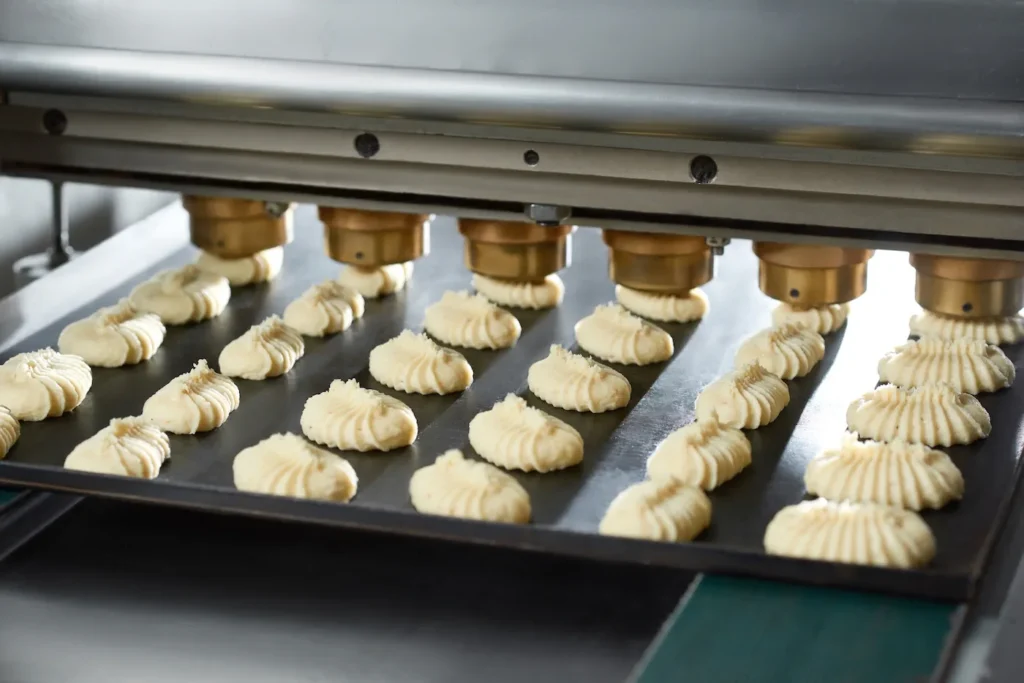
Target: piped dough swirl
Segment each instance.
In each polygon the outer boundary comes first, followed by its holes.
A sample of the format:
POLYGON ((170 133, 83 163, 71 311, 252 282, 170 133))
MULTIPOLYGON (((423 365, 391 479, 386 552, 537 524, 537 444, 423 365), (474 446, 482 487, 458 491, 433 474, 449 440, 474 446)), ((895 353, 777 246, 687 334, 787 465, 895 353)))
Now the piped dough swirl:
POLYGON ((506 469, 541 473, 559 470, 579 464, 582 460, 584 444, 581 435, 568 424, 542 411, 528 406, 522 398, 510 393, 504 400, 498 402, 489 410, 477 414, 471 421, 469 427, 469 441, 474 450, 484 459, 506 469))
POLYGON ((524 524, 529 522, 531 514, 531 505, 528 493, 512 476, 487 463, 467 460, 459 450, 449 450, 438 458, 433 464, 417 470, 410 480, 410 497, 414 508, 422 513, 494 522, 524 524))
POLYGON ((609 362, 631 365, 644 365, 666 361, 674 354, 674 344, 672 338, 666 331, 637 317, 618 304, 598 305, 593 313, 577 322, 574 329, 577 344, 590 354, 609 362))
POLYGON ((700 488, 686 484, 676 479, 662 479, 645 481, 631 486, 619 493, 609 506, 599 526, 599 532, 603 535, 619 536, 665 542, 682 542, 691 541, 710 525, 712 510, 710 499, 700 488))
POLYGON ((4 406, 0 406, 0 459, 4 458, 20 437, 21 431, 19 421, 13 415, 9 409, 4 406))
POLYGON ((360 293, 363 297, 373 299, 392 294, 404 289, 411 278, 414 269, 412 261, 378 267, 368 268, 357 266, 345 266, 338 277, 338 282, 354 289, 360 293))
POLYGON ((374 348, 369 355, 369 370, 372 377, 382 384, 396 390, 417 394, 437 394, 442 395, 463 391, 471 385, 473 380, 473 369, 463 355, 453 350, 442 347, 425 335, 405 330, 396 337, 374 348))
POLYGON ((695 407, 697 419, 701 421, 716 421, 726 426, 739 429, 754 429, 773 422, 790 401, 790 392, 785 382, 754 362, 740 367, 706 386, 697 397, 695 407))
POLYGON ((768 371, 782 379, 791 379, 804 376, 824 357, 825 345, 823 337, 816 332, 796 324, 786 324, 763 330, 747 339, 739 348, 735 357, 736 366, 740 366, 753 362, 757 362, 768 371))
POLYGON ((363 296, 353 288, 340 284, 332 279, 312 286, 285 308, 283 319, 284 323, 305 336, 320 337, 344 331, 352 324, 353 320, 358 319, 365 313, 365 302, 363 296))
POLYGON ((303 356, 305 348, 302 336, 287 325, 275 315, 252 327, 242 335, 225 346, 220 355, 218 361, 221 372, 230 377, 236 377, 251 380, 261 380, 282 375, 291 370, 297 360, 303 356))
POLYGON ((540 282, 524 282, 505 280, 474 274, 472 280, 473 288, 480 294, 495 304, 517 308, 532 309, 543 309, 555 307, 561 303, 564 297, 565 287, 560 277, 556 274, 548 275, 540 282))
POLYGON ((350 463, 342 457, 315 446, 299 436, 291 433, 274 435, 238 453, 233 460, 233 475, 236 488, 242 491, 307 499, 336 502, 348 502, 356 494, 359 478, 350 463))
POLYGON ((314 442, 343 450, 370 451, 387 451, 411 445, 417 436, 417 422, 412 410, 399 400, 378 392, 360 387, 355 378, 348 381, 334 380, 327 391, 310 397, 306 402, 300 420, 303 433, 314 442))
POLYGON ((851 403, 847 411, 847 422, 849 430, 865 438, 889 442, 898 439, 934 447, 967 444, 988 436, 991 431, 990 415, 973 395, 958 392, 948 385, 943 384, 929 385, 917 388, 903 388, 887 384, 866 393, 851 403))
POLYGON ((621 408, 628 404, 632 388, 626 377, 611 368, 569 351, 557 345, 552 345, 548 356, 530 366, 528 373, 528 385, 531 392, 545 402, 558 408, 582 412, 600 413, 621 408))
POLYGON ((1003 317, 972 319, 961 319, 925 311, 912 316, 910 320, 910 333, 916 336, 927 337, 936 337, 949 340, 962 339, 980 339, 998 345, 1018 343, 1024 339, 1024 317, 1018 315, 1003 317))
POLYGON ((169 438, 159 428, 143 417, 129 417, 111 420, 109 425, 76 446, 66 458, 63 466, 67 469, 145 479, 153 479, 157 477, 164 462, 170 458, 171 450, 169 438))
POLYGON ((683 323, 702 319, 708 311, 709 303, 706 295, 701 289, 694 289, 684 296, 653 293, 636 290, 618 284, 615 288, 616 299, 622 306, 634 313, 645 318, 657 321, 683 323))
POLYGON ((201 251, 194 264, 204 272, 227 278, 231 286, 237 287, 272 281, 280 272, 283 264, 284 248, 279 246, 258 252, 250 256, 234 259, 224 259, 205 251, 201 251))
POLYGON ((748 438, 738 429, 725 426, 716 421, 697 421, 674 431, 661 442, 647 462, 647 475, 651 480, 672 479, 710 491, 736 476, 751 463, 752 448, 748 438))
POLYGON ((142 415, 164 431, 177 434, 193 434, 210 431, 222 425, 231 413, 239 407, 240 401, 239 390, 232 380, 212 370, 205 359, 200 359, 191 370, 176 377, 156 392, 145 402, 142 415))
POLYGON ((457 292, 449 291, 443 294, 441 300, 427 307, 423 324, 426 332, 443 343, 474 349, 502 349, 512 347, 521 335, 521 325, 515 316, 495 305, 482 296, 462 291, 457 292))
POLYGON ((878 371, 881 381, 904 387, 916 387, 939 382, 947 384, 957 391, 973 394, 996 391, 1011 385, 1015 377, 1014 365, 999 347, 980 340, 961 339, 952 341, 929 337, 905 343, 884 356, 879 362, 878 371))
POLYGON ((18 354, 7 360, 0 368, 0 405, 6 406, 13 416, 21 421, 37 421, 60 416, 77 408, 88 394, 93 382, 91 369, 85 361, 77 356, 58 353, 49 347, 41 350, 18 354))
POLYGON ((226 277, 204 272, 194 265, 187 265, 178 269, 163 271, 151 279, 138 285, 129 296, 130 304, 137 310, 158 315, 163 323, 169 325, 179 325, 198 322, 219 316, 225 309, 231 297, 230 285, 226 277))
POLYGON ((88 317, 69 324, 62 331, 58 340, 59 352, 79 356, 91 366, 100 367, 117 367, 136 364, 149 359, 154 355, 164 341, 166 330, 158 315, 137 311, 127 299, 122 299, 116 305, 102 308, 88 317))
POLYGON ((787 303, 781 303, 772 312, 773 326, 781 326, 789 324, 796 325, 823 335, 834 333, 844 325, 849 315, 849 304, 832 304, 821 307, 799 308, 787 303))

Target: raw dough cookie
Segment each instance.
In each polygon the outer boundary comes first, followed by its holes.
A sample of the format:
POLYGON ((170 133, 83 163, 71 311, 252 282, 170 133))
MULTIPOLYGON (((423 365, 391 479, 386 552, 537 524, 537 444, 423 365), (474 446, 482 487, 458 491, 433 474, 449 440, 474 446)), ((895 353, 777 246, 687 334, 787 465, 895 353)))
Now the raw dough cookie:
POLYGON ((639 291, 617 284, 615 291, 617 301, 624 307, 636 314, 646 318, 659 321, 684 323, 702 319, 707 312, 709 305, 707 297, 701 289, 693 289, 685 296, 679 296, 639 291))
POLYGON ((618 304, 598 305, 594 312, 576 323, 574 330, 577 343, 587 352, 609 362, 632 365, 644 365, 666 361, 673 355, 674 349, 672 337, 666 332, 634 315, 618 304))
POLYGON ((285 324, 306 336, 319 337, 340 332, 348 328, 354 319, 361 318, 365 310, 365 302, 361 294, 354 289, 331 280, 310 287, 299 297, 286 307, 283 318, 285 324))
POLYGON ((411 445, 417 436, 417 422, 412 410, 401 401, 376 391, 361 388, 354 378, 347 381, 334 380, 327 391, 310 397, 306 402, 300 420, 303 433, 314 442, 343 450, 370 451, 387 451, 411 445))
POLYGON ((962 474, 945 453, 920 444, 911 444, 901 439, 886 443, 874 441, 858 441, 857 434, 846 434, 839 448, 822 451, 809 462, 804 479, 808 493, 835 501, 871 502, 914 510, 926 508, 939 509, 951 501, 960 499, 963 495, 964 481, 962 474))
POLYGON ((179 269, 165 271, 137 286, 131 293, 129 299, 136 310, 157 314, 166 325, 177 325, 198 322, 218 316, 224 311, 230 299, 231 291, 227 278, 204 272, 194 265, 187 265, 179 269))
POLYGON ((3 406, 0 406, 0 459, 4 458, 19 438, 21 433, 19 421, 11 414, 10 410, 3 406))
POLYGON ((961 319, 934 313, 929 311, 923 311, 912 316, 910 320, 910 331, 912 335, 924 337, 936 337, 949 340, 960 339, 977 339, 984 340, 992 344, 1015 344, 1024 339, 1024 318, 1019 315, 1005 317, 970 319, 961 319))
POLYGON ((252 284, 268 282, 275 278, 280 272, 283 264, 283 247, 279 246, 262 251, 247 257, 235 259, 224 259, 204 251, 199 254, 195 264, 202 271, 227 278, 231 286, 237 287, 252 284))
POLYGON ((571 426, 544 412, 528 406, 522 398, 510 393, 505 399, 495 404, 490 410, 479 413, 471 421, 469 427, 469 441, 474 450, 486 460, 505 469, 544 472, 559 470, 579 464, 582 460, 584 444, 581 435, 571 426))
POLYGON ((558 408, 582 412, 600 413, 625 407, 631 397, 631 387, 626 377, 611 368, 571 352, 557 345, 551 345, 549 356, 531 365, 528 372, 528 387, 537 397, 558 408))
POLYGON ((697 397, 695 406, 697 419, 701 421, 716 421, 726 426, 739 429, 755 429, 773 422, 790 401, 790 392, 785 382, 755 362, 746 365, 721 377, 705 387, 697 397))
POLYGON ((1015 377, 1015 367, 999 347, 980 340, 963 339, 951 341, 934 338, 924 338, 905 343, 884 356, 879 362, 878 371, 881 381, 905 387, 912 387, 941 382, 948 384, 957 391, 973 394, 996 391, 1011 385, 1015 377))
POLYGON ((833 304, 821 307, 811 308, 799 308, 786 303, 781 303, 773 310, 772 317, 773 325, 778 326, 792 324, 800 326, 822 335, 832 334, 844 325, 849 313, 849 304, 833 304))
POLYGON ((563 282, 557 274, 548 275, 542 282, 521 282, 510 280, 503 280, 475 274, 473 274, 472 285, 477 292, 496 304, 511 307, 533 309, 542 309, 555 307, 562 302, 565 290, 563 282))
POLYGON ((93 384, 92 373, 87 363, 77 356, 60 354, 49 347, 41 350, 15 355, 0 366, 0 405, 7 407, 14 417, 22 421, 38 421, 51 417, 57 417, 73 410, 81 404, 93 384))
POLYGON ((741 430, 721 425, 716 421, 697 421, 674 431, 661 442, 647 463, 647 475, 651 480, 672 479, 710 491, 736 476, 751 463, 751 444, 741 430))
POLYGON ((459 352, 439 346, 425 335, 404 330, 400 335, 374 348, 369 355, 369 370, 372 377, 382 384, 399 391, 418 394, 447 394, 465 390, 473 382, 473 370, 467 360, 459 352))
POLYGON ((427 333, 442 342, 456 346, 478 349, 503 349, 513 346, 521 334, 521 325, 515 316, 493 304, 484 297, 463 291, 459 292, 448 291, 443 294, 442 299, 426 308, 424 326, 427 333))
POLYGON ((887 384, 866 393, 852 402, 847 411, 847 423, 850 431, 858 433, 861 437, 890 442, 897 438, 934 447, 967 444, 988 436, 991 431, 991 422, 989 414, 976 398, 969 394, 956 392, 952 387, 942 384, 906 389, 887 384))
POLYGON ((253 380, 261 380, 282 375, 291 370, 295 363, 304 353, 304 341, 300 334, 286 325, 275 315, 252 327, 242 335, 228 344, 222 351, 218 360, 220 371, 227 376, 253 380))
POLYGON ((377 268, 366 268, 358 266, 346 266, 341 272, 337 281, 354 289, 367 298, 377 298, 397 292, 403 289, 413 274, 413 262, 396 264, 387 265, 377 268))
POLYGON ((618 494, 607 510, 599 526, 599 532, 604 535, 620 536, 657 541, 678 542, 691 541, 710 525, 711 517, 711 501, 701 489, 673 479, 665 479, 634 484, 618 494))
POLYGON ((240 401, 239 390, 232 380, 217 373, 209 367, 206 360, 202 359, 197 362, 192 370, 173 379, 145 402, 142 415, 164 431, 177 434, 193 434, 210 431, 222 425, 233 411, 238 408, 240 401))
POLYGON ((171 451, 169 437, 142 416, 111 420, 108 426, 76 446, 65 460, 64 468, 102 474, 125 476, 144 479, 154 479, 158 475, 162 465, 170 456, 171 451))
POLYGON ((160 347, 165 337, 166 329, 157 314, 136 311, 127 299, 123 299, 114 306, 102 308, 87 318, 71 323, 62 330, 57 343, 61 353, 77 355, 92 366, 112 368, 135 364, 150 359, 160 347))
POLYGON ((523 524, 528 523, 531 515, 531 505, 528 493, 512 476, 489 464, 465 459, 460 450, 449 450, 438 458, 433 464, 417 470, 410 480, 410 497, 414 508, 421 513, 486 521, 523 524))
POLYGON ((349 462, 337 455, 311 444, 298 435, 285 433, 274 435, 238 453, 233 460, 234 483, 237 489, 250 492, 336 502, 348 502, 356 493, 358 482, 357 474, 349 462))
POLYGON ((791 379, 804 376, 824 357, 825 345, 823 337, 816 332, 796 324, 786 324, 781 326, 768 328, 747 339, 738 350, 734 362, 739 366, 752 362, 757 362, 768 371, 783 379, 791 379))
POLYGON ((916 512, 870 503, 829 502, 822 498, 785 507, 779 511, 767 527, 764 538, 765 551, 770 554, 833 562, 903 568, 914 568, 926 565, 935 555, 935 538, 927 525, 916 512))

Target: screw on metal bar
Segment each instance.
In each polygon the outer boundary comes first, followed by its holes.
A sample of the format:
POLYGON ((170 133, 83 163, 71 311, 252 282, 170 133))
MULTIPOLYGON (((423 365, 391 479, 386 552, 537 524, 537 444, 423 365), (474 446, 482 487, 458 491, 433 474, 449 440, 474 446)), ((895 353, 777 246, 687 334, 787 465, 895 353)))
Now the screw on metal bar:
POLYGON ((42 119, 43 126, 47 133, 54 135, 61 135, 66 131, 67 125, 67 117, 61 110, 51 109, 44 112, 42 119))
POLYGON ((710 184, 716 179, 718 172, 717 164, 710 156, 700 155, 691 160, 690 167, 690 174, 693 180, 698 184, 710 184))
POLYGON ((523 157, 524 162, 529 166, 535 166, 539 163, 540 159, 539 153, 532 149, 530 149, 525 151, 523 157))
POLYGON ((524 207, 524 212, 530 220, 542 226, 557 226, 572 215, 572 211, 570 207, 541 204, 529 204, 524 207))
POLYGON ((356 151, 362 158, 372 158, 379 152, 381 147, 379 139, 373 134, 369 133, 362 133, 355 138, 354 145, 356 151))
POLYGON ((731 239, 727 237, 720 237, 710 236, 705 239, 707 244, 711 249, 712 253, 716 256, 720 256, 724 254, 724 248, 730 244, 731 239))

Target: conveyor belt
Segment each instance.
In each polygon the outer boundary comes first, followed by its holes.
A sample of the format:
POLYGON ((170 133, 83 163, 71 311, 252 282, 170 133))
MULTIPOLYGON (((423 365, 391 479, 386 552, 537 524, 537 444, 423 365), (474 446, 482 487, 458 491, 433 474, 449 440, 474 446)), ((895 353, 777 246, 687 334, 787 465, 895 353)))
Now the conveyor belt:
MULTIPOLYGON (((396 296, 368 303, 365 317, 340 336, 307 342, 306 355, 286 377, 262 382, 240 381, 242 405, 221 429, 198 437, 172 436, 172 459, 153 482, 67 472, 59 468, 70 449, 117 417, 138 413, 147 396, 202 357, 215 361, 222 347, 251 325, 283 307, 310 284, 336 275, 339 267, 321 254, 320 230, 310 210, 299 212, 296 242, 287 248, 283 274, 273 284, 236 290, 225 315, 197 326, 170 329, 163 347, 151 361, 135 368, 96 370, 93 390, 74 415, 24 426, 22 438, 0 467, 0 481, 5 482, 235 512, 494 544, 593 557, 952 598, 970 595, 1016 482, 1024 397, 1021 385, 981 400, 993 415, 993 435, 976 446, 948 449, 966 477, 967 493, 962 503, 925 515, 938 539, 939 553, 928 571, 910 572, 799 561, 765 556, 760 549, 764 528, 778 509, 804 497, 802 475, 806 461, 819 449, 835 444, 844 430, 847 403, 875 384, 877 358, 906 337, 907 319, 913 308, 913 277, 904 254, 879 253, 872 263, 869 293, 855 304, 847 328, 829 338, 826 359, 807 377, 791 383, 792 402, 774 424, 751 433, 755 464, 710 496, 715 507, 712 527, 693 544, 659 544, 595 536, 596 526, 611 499, 626 486, 643 478, 645 460, 663 436, 693 419, 693 402, 700 388, 732 367, 732 356, 743 338, 769 324, 772 303, 756 289, 756 263, 747 243, 735 242, 720 261, 717 276, 707 288, 712 310, 701 324, 667 325, 678 350, 669 364, 644 368, 619 367, 634 386, 628 409, 599 416, 568 413, 543 405, 525 392, 525 370, 555 343, 573 346, 573 323, 613 296, 603 245, 595 230, 579 230, 573 248, 574 265, 564 273, 568 294, 561 308, 544 312, 517 312, 524 333, 515 348, 500 352, 465 351, 477 379, 461 396, 412 397, 378 386, 365 371, 369 350, 406 328, 420 325, 424 308, 446 289, 468 287, 469 275, 461 266, 461 240, 449 221, 434 226, 431 255, 419 261, 410 288, 396 296), (572 424, 585 438, 585 461, 580 467, 546 475, 516 475, 532 495, 535 523, 522 528, 416 515, 406 499, 409 476, 449 447, 471 452, 466 437, 469 420, 511 391, 523 392, 531 403, 572 424), (345 454, 359 472, 360 490, 353 504, 341 505, 250 495, 233 490, 230 463, 237 452, 274 432, 298 430, 304 399, 327 388, 332 380, 349 378, 399 397, 413 408, 421 429, 415 446, 387 454, 345 454)), ((62 326, 126 295, 134 282, 98 296, 94 302, 19 344, 4 355, 54 344, 62 326)), ((161 268, 186 263, 195 252, 187 247, 168 257, 161 268)), ((1019 364, 1024 348, 1009 350, 1019 364)))

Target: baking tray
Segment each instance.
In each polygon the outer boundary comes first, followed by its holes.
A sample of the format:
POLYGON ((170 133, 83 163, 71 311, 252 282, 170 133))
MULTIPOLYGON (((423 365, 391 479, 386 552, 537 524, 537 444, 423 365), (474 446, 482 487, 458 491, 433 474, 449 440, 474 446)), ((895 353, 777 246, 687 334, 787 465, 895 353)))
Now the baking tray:
MULTIPOLYGON (((469 287, 470 275, 461 265, 461 239, 450 220, 440 219, 433 225, 431 254, 418 261, 410 287, 399 295, 367 303, 366 315, 342 335, 307 342, 306 354, 286 377, 260 382, 240 381, 241 405, 222 428, 203 436, 172 436, 172 458, 154 482, 65 471, 60 467, 68 451, 116 417, 137 414, 146 398, 201 357, 214 361, 225 344, 271 313, 279 312, 310 284, 336 275, 339 267, 321 253, 321 230, 309 206, 298 211, 295 242, 287 248, 283 273, 274 283, 235 290, 229 308, 220 318, 194 326, 170 328, 164 345, 152 360, 134 368, 94 370, 93 391, 73 414, 40 423, 24 423, 22 438, 0 466, 0 482, 137 500, 586 556, 596 559, 668 565, 696 571, 722 572, 952 599, 969 597, 1005 514, 1018 477, 1024 383, 981 400, 993 416, 993 434, 976 446, 948 449, 967 480, 964 501, 925 516, 938 538, 938 555, 926 571, 903 571, 767 557, 760 547, 765 526, 780 508, 804 498, 802 475, 806 463, 819 449, 836 444, 844 430, 847 403, 876 384, 876 359, 906 337, 908 316, 913 312, 913 275, 904 254, 879 252, 871 263, 870 290, 855 303, 847 327, 829 338, 826 357, 809 376, 790 383, 792 402, 773 425, 749 433, 755 461, 744 473, 711 494, 714 507, 712 527, 692 544, 663 544, 598 536, 595 532, 603 512, 617 492, 643 478, 645 460, 662 437, 693 419, 693 402, 700 388, 731 368, 734 351, 745 337, 769 324, 773 303, 756 289, 756 261, 747 242, 734 242, 719 260, 715 279, 706 287, 712 309, 701 323, 663 326, 675 337, 676 353, 669 363, 644 368, 618 367, 631 381, 634 395, 626 410, 595 416, 560 411, 531 398, 525 388, 526 369, 555 343, 573 346, 573 323, 614 296, 606 274, 607 255, 596 230, 578 230, 573 243, 573 265, 565 272, 566 300, 557 310, 516 312, 524 331, 515 348, 500 352, 464 351, 477 376, 470 390, 451 397, 422 397, 399 394, 377 384, 367 374, 368 351, 406 328, 419 328, 424 309, 447 289, 469 287), (466 438, 470 419, 510 392, 521 392, 533 404, 570 423, 585 437, 584 464, 559 473, 516 475, 532 496, 534 523, 521 527, 417 515, 407 500, 409 476, 449 447, 472 453, 466 438), (421 434, 413 447, 385 454, 344 453, 360 474, 359 496, 348 506, 249 494, 233 490, 231 464, 235 453, 271 434, 288 430, 298 433, 304 399, 327 388, 332 380, 350 378, 406 401, 416 414, 421 434)), ((154 271, 191 261, 193 248, 178 249, 158 265, 15 345, 2 356, 54 344, 62 326, 126 295, 137 281, 154 271)), ((1024 347, 1009 347, 1011 356, 1019 367, 1024 347)))

